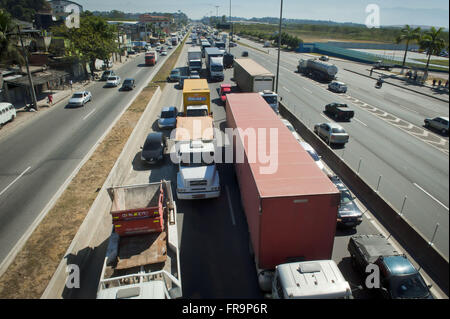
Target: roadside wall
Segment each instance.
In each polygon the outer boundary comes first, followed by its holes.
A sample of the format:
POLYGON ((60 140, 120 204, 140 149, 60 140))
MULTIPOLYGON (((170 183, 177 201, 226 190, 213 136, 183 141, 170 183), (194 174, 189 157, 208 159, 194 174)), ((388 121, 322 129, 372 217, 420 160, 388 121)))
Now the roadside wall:
POLYGON ((322 157, 327 164, 357 196, 364 204, 392 235, 408 252, 414 259, 440 287, 448 296, 449 284, 449 262, 440 252, 430 245, 424 236, 411 224, 400 215, 399 212, 386 201, 374 190, 336 154, 320 138, 289 111, 286 106, 280 103, 279 110, 281 115, 291 122, 303 139, 311 145, 322 157))

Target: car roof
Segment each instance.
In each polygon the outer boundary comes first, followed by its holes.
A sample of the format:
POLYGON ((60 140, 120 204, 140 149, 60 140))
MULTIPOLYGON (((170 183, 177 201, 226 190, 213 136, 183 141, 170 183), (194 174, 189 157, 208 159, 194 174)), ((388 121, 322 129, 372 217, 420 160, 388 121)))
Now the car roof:
POLYGON ((340 191, 349 191, 346 185, 342 182, 338 176, 334 175, 335 176, 329 176, 330 179, 333 183, 338 189, 340 191))
POLYGON ((300 145, 306 150, 308 151, 309 150, 315 151, 309 143, 301 141, 299 141, 300 145))
POLYGON ((443 119, 447 121, 449 121, 449 117, 446 117, 440 116, 436 118, 438 118, 443 119))
POLYGON ((342 126, 336 123, 331 122, 327 122, 323 124, 327 124, 329 127, 334 128, 339 128, 344 129, 342 126))
POLYGON ((231 84, 221 84, 220 87, 223 88, 231 88, 231 84))
POLYGON ((134 79, 132 78, 127 78, 123 81, 134 81, 134 79))

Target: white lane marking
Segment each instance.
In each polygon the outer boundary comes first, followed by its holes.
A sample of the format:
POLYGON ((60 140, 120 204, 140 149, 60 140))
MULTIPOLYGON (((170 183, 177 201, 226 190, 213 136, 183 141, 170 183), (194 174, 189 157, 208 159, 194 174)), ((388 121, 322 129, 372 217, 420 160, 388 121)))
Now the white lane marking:
POLYGON ((233 208, 229 192, 228 186, 226 186, 226 190, 228 202, 230 209, 230 213, 232 221, 233 226, 235 226, 236 225, 234 215, 233 208))
POLYGON ((311 95, 312 93, 313 92, 308 89, 304 87, 303 88, 303 89, 310 93, 311 95))
POLYGON ((27 168, 15 179, 1 192, 0 191, 0 196, 11 186, 20 178, 32 167, 29 167, 27 168))
POLYGON ((446 209, 449 210, 449 208, 447 207, 433 196, 417 184, 415 183, 412 184, 414 185, 424 192, 425 193, 434 200, 446 209))
POLYGON ((288 92, 290 92, 289 88, 288 90, 284 85, 283 88, 284 89, 288 92))
POLYGON ((83 119, 84 120, 88 117, 93 113, 94 113, 96 109, 93 109, 90 113, 86 115, 83 119))
POLYGON ((325 119, 329 121, 329 118, 322 114, 320 114, 321 116, 325 118, 325 119))
POLYGON ((367 127, 367 125, 363 122, 359 120, 356 118, 353 119, 357 121, 358 121, 358 122, 367 127))

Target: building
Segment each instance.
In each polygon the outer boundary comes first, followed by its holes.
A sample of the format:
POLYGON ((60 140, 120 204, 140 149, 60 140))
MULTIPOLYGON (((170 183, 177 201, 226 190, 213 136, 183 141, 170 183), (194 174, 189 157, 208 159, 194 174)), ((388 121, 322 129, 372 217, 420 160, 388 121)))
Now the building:
POLYGON ((83 12, 83 7, 77 3, 72 1, 64 0, 50 0, 49 3, 52 9, 53 13, 53 15, 58 16, 64 16, 69 14, 72 10, 69 10, 70 6, 77 6, 79 10, 79 13, 83 12))
POLYGON ((142 23, 151 23, 155 25, 156 27, 161 28, 165 28, 169 27, 170 24, 173 23, 173 19, 165 16, 153 16, 148 14, 144 14, 139 16, 139 22, 142 23))

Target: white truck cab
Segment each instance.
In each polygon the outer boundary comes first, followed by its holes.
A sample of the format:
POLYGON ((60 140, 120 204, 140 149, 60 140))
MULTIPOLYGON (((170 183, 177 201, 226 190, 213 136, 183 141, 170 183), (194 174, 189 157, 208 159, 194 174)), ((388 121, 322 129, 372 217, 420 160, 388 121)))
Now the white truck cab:
POLYGON ((288 263, 277 266, 275 272, 272 282, 272 298, 277 299, 351 299, 352 295, 349 283, 345 280, 336 264, 333 260, 320 260, 316 261, 311 261, 288 263))
POLYGON ((197 140, 185 142, 179 142, 179 171, 177 174, 177 197, 180 199, 195 199, 216 198, 220 196, 220 188, 219 175, 214 161, 215 151, 215 146, 213 142, 209 142, 197 140))
POLYGON ((279 109, 278 102, 279 104, 278 98, 278 94, 270 90, 265 90, 261 92, 259 92, 261 96, 265 99, 268 104, 269 104, 276 114, 279 114, 279 109))
POLYGON ((187 107, 185 116, 189 117, 208 116, 209 112, 208 107, 207 105, 193 105, 187 107))

